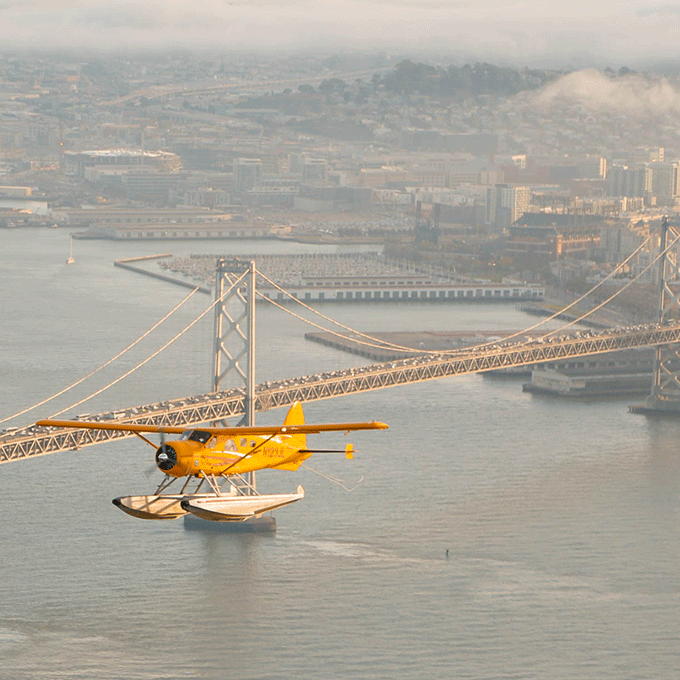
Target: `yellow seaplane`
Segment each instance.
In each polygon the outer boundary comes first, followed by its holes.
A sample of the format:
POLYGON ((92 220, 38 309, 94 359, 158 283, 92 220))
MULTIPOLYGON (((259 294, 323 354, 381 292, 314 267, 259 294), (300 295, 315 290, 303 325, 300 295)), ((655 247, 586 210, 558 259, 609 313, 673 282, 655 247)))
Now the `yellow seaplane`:
POLYGON ((244 475, 263 469, 296 471, 313 453, 345 453, 347 458, 353 458, 353 446, 349 443, 343 451, 307 448, 306 435, 325 432, 385 429, 389 426, 380 422, 305 424, 302 405, 298 401, 291 406, 282 426, 200 427, 196 428, 135 424, 58 420, 47 419, 36 422, 40 426, 127 431, 135 434, 156 449, 155 464, 165 475, 153 495, 118 497, 112 503, 128 514, 143 519, 175 519, 189 513, 210 521, 243 521, 297 501, 305 496, 301 485, 294 494, 260 495, 244 475), (141 433, 160 433, 162 442, 158 447, 141 433), (171 485, 181 479, 186 479, 178 492, 170 491, 171 485), (181 435, 177 440, 164 441, 165 435, 181 435), (227 479, 231 482, 227 492, 221 486, 227 479))

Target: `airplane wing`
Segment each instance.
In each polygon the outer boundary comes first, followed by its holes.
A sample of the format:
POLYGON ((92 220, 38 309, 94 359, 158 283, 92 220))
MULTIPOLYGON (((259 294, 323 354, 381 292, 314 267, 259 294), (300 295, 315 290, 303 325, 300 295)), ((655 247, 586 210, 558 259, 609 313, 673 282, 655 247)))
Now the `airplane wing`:
POLYGON ((119 431, 176 434, 180 434, 188 430, 196 429, 216 435, 234 436, 245 435, 307 434, 335 431, 347 431, 382 429, 388 429, 388 425, 378 421, 345 423, 311 424, 268 426, 214 427, 196 425, 178 426, 171 426, 136 424, 60 420, 44 419, 36 422, 38 426, 86 429, 115 430, 119 431))

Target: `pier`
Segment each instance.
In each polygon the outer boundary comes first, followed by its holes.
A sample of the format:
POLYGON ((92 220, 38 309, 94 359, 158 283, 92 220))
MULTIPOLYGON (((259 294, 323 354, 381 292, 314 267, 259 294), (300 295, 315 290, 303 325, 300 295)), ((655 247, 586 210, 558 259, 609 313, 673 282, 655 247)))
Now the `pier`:
POLYGON ((199 292, 209 294, 213 291, 203 286, 197 286, 188 281, 183 280, 136 266, 133 263, 145 261, 150 261, 172 257, 170 253, 156 255, 128 258, 114 261, 114 266, 120 268, 180 286, 191 289, 198 288, 199 292))
POLYGON ((444 352, 459 349, 468 349, 476 345, 501 342, 507 337, 513 336, 518 343, 517 337, 521 337, 523 341, 536 339, 542 336, 545 332, 529 331, 486 331, 444 332, 440 331, 400 332, 383 332, 367 333, 376 340, 376 346, 369 346, 363 342, 361 336, 341 336, 328 332, 313 332, 305 333, 304 339, 344 352, 368 358, 374 361, 383 362, 433 351, 444 352), (412 347, 413 351, 406 353, 389 347, 394 345, 412 347), (380 343, 384 343, 385 347, 379 347, 380 343))

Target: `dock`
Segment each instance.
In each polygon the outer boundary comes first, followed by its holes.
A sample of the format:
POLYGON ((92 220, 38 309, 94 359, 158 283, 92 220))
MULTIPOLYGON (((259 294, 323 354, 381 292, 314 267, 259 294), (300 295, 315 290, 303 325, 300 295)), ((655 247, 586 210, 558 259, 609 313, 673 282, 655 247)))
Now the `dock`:
POLYGON ((410 357, 426 352, 447 351, 472 347, 478 345, 503 341, 510 336, 515 336, 512 341, 519 342, 535 339, 544 333, 531 332, 509 331, 500 331, 486 330, 484 331, 427 331, 411 332, 407 331, 395 332, 370 332, 366 334, 388 344, 411 348, 411 352, 392 349, 387 346, 383 348, 363 344, 361 336, 339 337, 329 332, 312 332, 304 334, 305 339, 345 352, 365 357, 375 361, 388 361, 410 357))
POLYGON ((164 259, 172 256, 172 253, 161 254, 128 258, 114 261, 114 266, 130 271, 186 288, 193 289, 198 288, 199 292, 209 294, 213 293, 210 289, 204 286, 198 286, 189 281, 173 277, 136 266, 130 263, 137 262, 164 259))

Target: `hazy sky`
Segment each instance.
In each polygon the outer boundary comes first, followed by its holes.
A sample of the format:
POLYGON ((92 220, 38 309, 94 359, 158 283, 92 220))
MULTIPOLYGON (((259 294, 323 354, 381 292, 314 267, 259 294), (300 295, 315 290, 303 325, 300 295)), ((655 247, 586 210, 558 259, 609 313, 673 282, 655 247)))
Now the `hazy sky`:
POLYGON ((288 51, 358 49, 374 52, 380 50, 402 53, 424 51, 505 61, 513 64, 580 65, 632 65, 654 60, 680 58, 680 3, 637 0, 475 0, 291 0, 77 0, 0 0, 0 44, 6 47, 69 47, 82 48, 195 47, 258 50, 273 48, 288 51))

